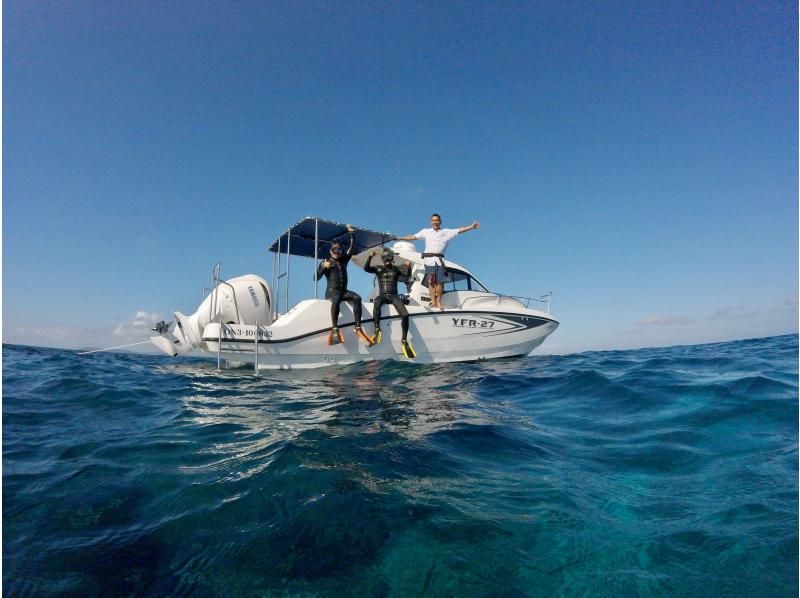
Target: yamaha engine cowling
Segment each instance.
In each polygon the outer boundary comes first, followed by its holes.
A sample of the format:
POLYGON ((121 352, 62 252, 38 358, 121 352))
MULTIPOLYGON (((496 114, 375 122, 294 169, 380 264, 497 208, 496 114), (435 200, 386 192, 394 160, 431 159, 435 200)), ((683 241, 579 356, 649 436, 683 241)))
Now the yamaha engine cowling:
POLYGON ((255 275, 250 274, 223 281, 206 297, 195 312, 188 316, 175 311, 175 327, 166 331, 166 325, 155 328, 161 334, 150 338, 151 342, 165 353, 172 356, 186 353, 201 346, 205 326, 212 322, 220 322, 228 324, 253 325, 268 325, 272 323, 272 299, 271 288, 264 279, 255 275))

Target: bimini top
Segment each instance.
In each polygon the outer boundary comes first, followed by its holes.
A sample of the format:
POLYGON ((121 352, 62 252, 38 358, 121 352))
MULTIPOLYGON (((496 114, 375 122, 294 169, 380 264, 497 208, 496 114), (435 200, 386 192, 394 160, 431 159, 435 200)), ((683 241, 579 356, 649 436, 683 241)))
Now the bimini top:
MULTIPOLYGON (((314 217, 306 217, 293 225, 286 231, 281 234, 269 248, 269 252, 315 258, 315 237, 316 239, 317 257, 327 256, 331 244, 338 241, 346 248, 349 242, 346 224, 335 222, 314 217)), ((353 226, 355 239, 354 255, 374 247, 384 244, 392 239, 392 234, 388 232, 380 232, 353 226)))

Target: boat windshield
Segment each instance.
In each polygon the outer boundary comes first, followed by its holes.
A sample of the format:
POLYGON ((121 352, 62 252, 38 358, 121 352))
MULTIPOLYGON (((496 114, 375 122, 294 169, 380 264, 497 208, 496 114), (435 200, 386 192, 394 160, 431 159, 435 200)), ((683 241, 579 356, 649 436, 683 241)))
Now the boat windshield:
MULTIPOLYGON (((469 274, 456 268, 448 267, 446 271, 448 275, 448 279, 444 284, 444 292, 470 290, 474 291, 491 292, 469 274)), ((423 286, 428 287, 427 276, 423 281, 423 286)))

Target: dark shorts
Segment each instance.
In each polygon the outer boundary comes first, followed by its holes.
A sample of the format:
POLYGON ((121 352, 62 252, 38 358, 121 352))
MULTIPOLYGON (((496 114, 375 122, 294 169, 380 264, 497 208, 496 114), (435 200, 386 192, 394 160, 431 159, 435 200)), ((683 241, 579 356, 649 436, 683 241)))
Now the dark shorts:
POLYGON ((426 279, 432 274, 435 276, 437 283, 443 283, 448 280, 448 276, 444 267, 444 266, 438 264, 433 266, 425 265, 426 279))

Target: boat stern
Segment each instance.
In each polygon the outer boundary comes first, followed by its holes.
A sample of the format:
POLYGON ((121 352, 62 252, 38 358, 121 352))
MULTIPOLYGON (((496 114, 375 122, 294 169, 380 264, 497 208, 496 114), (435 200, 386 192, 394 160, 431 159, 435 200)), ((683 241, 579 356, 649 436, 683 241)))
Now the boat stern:
POLYGON ((175 321, 168 324, 160 321, 153 330, 159 334, 150 338, 151 343, 164 353, 173 357, 187 353, 192 350, 200 347, 200 343, 197 339, 199 335, 197 329, 197 321, 196 314, 192 316, 186 316, 179 312, 175 312, 175 321))

